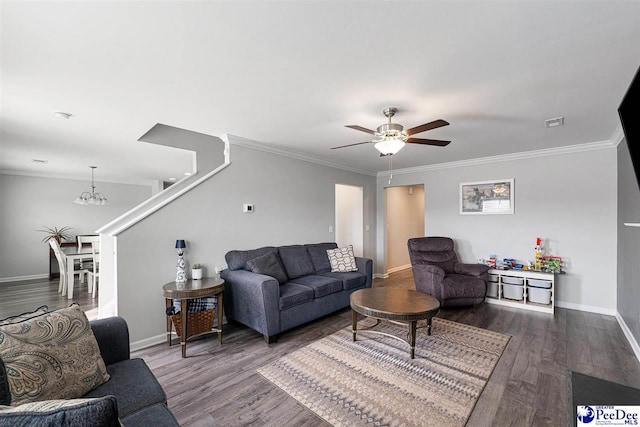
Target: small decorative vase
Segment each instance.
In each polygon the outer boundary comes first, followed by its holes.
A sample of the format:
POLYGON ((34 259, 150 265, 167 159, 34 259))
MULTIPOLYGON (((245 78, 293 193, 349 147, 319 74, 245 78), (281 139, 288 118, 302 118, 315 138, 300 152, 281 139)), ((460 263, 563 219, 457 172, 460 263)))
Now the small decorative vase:
POLYGON ((194 280, 198 280, 202 279, 203 275, 203 270, 201 269, 192 269, 192 279, 194 280))
POLYGON ((179 253, 176 271, 176 279, 175 281, 179 283, 188 281, 187 280, 185 268, 186 266, 182 253, 179 253))

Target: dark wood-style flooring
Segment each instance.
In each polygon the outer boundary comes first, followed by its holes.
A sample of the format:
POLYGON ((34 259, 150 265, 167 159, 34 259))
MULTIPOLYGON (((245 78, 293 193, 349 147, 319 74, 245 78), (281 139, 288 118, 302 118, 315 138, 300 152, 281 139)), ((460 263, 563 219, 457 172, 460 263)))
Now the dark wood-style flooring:
POLYGON ((93 299, 87 290, 87 283, 80 284, 76 277, 74 289, 74 298, 70 300, 65 296, 61 296, 58 292, 59 283, 58 279, 51 281, 45 279, 0 283, 0 319, 31 311, 43 305, 47 305, 49 310, 53 310, 69 306, 73 303, 78 303, 85 312, 87 312, 90 319, 97 314, 98 298, 93 299))
MULTIPOLYGON (((558 308, 554 316, 488 304, 483 304, 470 308, 441 310, 439 317, 511 335, 511 339, 468 421, 468 426, 571 426, 570 384, 568 374, 572 370, 635 387, 640 387, 640 365, 614 317, 558 308)), ((141 357, 147 362, 167 393, 169 406, 182 426, 325 426, 329 425, 258 374, 256 369, 311 342, 350 325, 351 311, 347 309, 281 335, 275 344, 267 345, 260 334, 241 326, 225 325, 223 344, 219 346, 215 335, 188 344, 186 360, 181 358, 179 345, 162 344, 132 353, 132 357, 141 357)), ((37 291, 35 283, 21 282, 17 284, 0 284, 0 317, 18 303, 23 307, 12 311, 18 313, 45 304, 57 306, 57 282, 51 282, 53 291, 37 291), (26 302, 15 293, 24 285, 28 296, 26 302)), ((411 269, 392 274, 387 280, 374 280, 374 286, 414 288, 411 269)), ((76 292, 81 299, 85 292, 76 292)), ((68 305, 65 299, 60 306, 68 305)))

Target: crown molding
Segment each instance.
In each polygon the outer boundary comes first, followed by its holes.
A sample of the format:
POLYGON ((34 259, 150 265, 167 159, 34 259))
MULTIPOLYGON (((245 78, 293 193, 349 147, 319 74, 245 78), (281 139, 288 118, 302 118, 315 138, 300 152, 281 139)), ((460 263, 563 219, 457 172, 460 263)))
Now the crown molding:
POLYGON ((347 171, 369 176, 376 177, 376 172, 350 167, 345 165, 310 156, 299 152, 277 148, 263 143, 230 134, 225 134, 222 138, 232 144, 235 145, 284 157, 291 158, 347 171))
MULTIPOLYGON (((449 162, 401 169, 394 169, 391 173, 395 175, 405 174, 471 166, 526 159, 559 155, 583 152, 614 148, 618 145, 608 139, 607 141, 603 141, 537 150, 486 157, 466 160, 449 162)), ((377 173, 377 177, 388 176, 390 171, 382 171, 377 173)))
POLYGON ((622 128, 621 124, 618 124, 611 137, 610 140, 614 145, 616 147, 621 143, 625 136, 622 128))
MULTIPOLYGON (((28 177, 61 179, 68 180, 89 182, 91 180, 86 177, 79 177, 75 175, 60 174, 54 173, 35 172, 27 171, 18 171, 0 170, 0 175, 7 175, 24 176, 28 177)), ((107 183, 131 185, 153 186, 156 182, 152 180, 137 179, 131 180, 126 180, 101 179, 99 180, 95 180, 96 183, 107 183)))

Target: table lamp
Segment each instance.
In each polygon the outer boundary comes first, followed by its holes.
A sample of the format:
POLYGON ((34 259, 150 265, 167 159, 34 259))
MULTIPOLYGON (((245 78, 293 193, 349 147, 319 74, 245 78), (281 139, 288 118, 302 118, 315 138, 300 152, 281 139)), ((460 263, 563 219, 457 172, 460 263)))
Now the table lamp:
POLYGON ((178 283, 183 283, 187 281, 187 278, 185 268, 186 267, 185 262, 183 256, 186 246, 185 240, 176 240, 175 248, 176 248, 178 255, 177 267, 176 280, 174 280, 178 283))

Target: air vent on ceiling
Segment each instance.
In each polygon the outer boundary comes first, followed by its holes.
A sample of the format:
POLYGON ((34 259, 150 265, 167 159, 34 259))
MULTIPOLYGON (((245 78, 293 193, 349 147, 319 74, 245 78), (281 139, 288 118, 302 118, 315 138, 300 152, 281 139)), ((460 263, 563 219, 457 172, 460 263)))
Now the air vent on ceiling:
POLYGON ((551 128, 560 126, 564 125, 564 117, 559 117, 545 120, 545 125, 547 128, 551 128))

